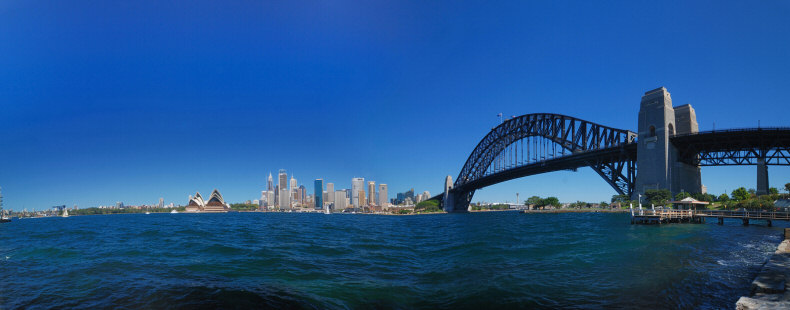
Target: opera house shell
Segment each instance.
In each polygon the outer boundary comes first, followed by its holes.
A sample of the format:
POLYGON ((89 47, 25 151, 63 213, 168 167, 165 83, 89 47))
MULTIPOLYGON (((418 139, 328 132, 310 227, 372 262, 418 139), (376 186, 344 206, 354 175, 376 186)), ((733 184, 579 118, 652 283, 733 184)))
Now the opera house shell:
POLYGON ((196 192, 195 196, 190 198, 189 202, 186 208, 186 212, 228 212, 230 209, 229 205, 226 203, 217 189, 214 189, 208 201, 204 201, 202 197, 199 192, 196 192))

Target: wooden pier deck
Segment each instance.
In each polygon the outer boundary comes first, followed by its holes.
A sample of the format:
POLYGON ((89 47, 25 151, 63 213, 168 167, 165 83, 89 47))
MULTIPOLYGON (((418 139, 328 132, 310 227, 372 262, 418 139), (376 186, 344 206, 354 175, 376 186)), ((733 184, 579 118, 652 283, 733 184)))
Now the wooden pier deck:
POLYGON ((653 224, 676 223, 704 223, 707 218, 717 218, 718 224, 722 225, 725 219, 741 219, 744 226, 748 225, 750 220, 765 220, 768 226, 772 226, 772 221, 779 220, 790 221, 790 212, 764 211, 735 211, 713 210, 678 210, 674 209, 656 210, 642 210, 632 209, 632 215, 631 220, 632 224, 653 224))

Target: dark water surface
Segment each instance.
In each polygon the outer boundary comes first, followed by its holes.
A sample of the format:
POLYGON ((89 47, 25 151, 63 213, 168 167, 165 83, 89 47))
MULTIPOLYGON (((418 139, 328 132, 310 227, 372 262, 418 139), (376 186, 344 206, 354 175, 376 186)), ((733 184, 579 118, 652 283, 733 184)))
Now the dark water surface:
POLYGON ((0 308, 260 308, 598 308, 733 308, 738 297, 747 294, 753 277, 780 241, 781 228, 751 225, 745 228, 738 222, 652 226, 630 225, 627 214, 574 213, 560 214, 519 214, 511 212, 409 216, 342 215, 266 213, 115 215, 17 220, 0 225, 0 308))

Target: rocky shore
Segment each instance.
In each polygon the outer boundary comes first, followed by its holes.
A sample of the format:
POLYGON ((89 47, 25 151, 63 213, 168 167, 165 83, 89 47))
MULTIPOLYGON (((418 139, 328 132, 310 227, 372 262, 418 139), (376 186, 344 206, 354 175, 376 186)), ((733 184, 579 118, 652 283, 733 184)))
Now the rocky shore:
POLYGON ((790 291, 787 290, 787 281, 790 280, 790 228, 785 228, 784 233, 784 239, 777 248, 775 252, 763 267, 753 282, 751 296, 742 296, 736 303, 736 309, 741 310, 770 309, 790 309, 790 291))

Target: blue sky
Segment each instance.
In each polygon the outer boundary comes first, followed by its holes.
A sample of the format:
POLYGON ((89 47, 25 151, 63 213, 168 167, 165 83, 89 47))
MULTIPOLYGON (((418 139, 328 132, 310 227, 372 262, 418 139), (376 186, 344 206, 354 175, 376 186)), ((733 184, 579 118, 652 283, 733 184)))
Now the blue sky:
MULTIPOLYGON (((438 193, 447 174, 455 178, 471 150, 497 121, 497 113, 508 115, 549 112, 565 114, 619 128, 636 130, 640 96, 647 90, 666 85, 676 105, 690 103, 695 107, 701 130, 757 126, 787 126, 790 61, 790 3, 786 1, 737 2, 733 1, 631 1, 613 2, 555 1, 547 2, 396 1, 348 2, 342 1, 226 2, 139 1, 131 2, 83 1, 55 2, 3 1, 0 7, 0 179, 6 208, 21 210, 64 204, 87 207, 123 201, 127 204, 155 203, 162 196, 166 202, 185 203, 188 194, 218 188, 230 202, 258 198, 269 172, 284 168, 312 191, 312 179, 321 178, 339 188, 349 187, 352 176, 389 184, 390 196, 410 188, 438 193)), ((588 167, 577 172, 557 172, 512 181, 478 191, 474 200, 501 201, 532 195, 557 196, 564 201, 607 201, 615 192, 588 167)), ((703 183, 715 194, 740 186, 755 187, 756 168, 748 167, 703 168, 703 183)), ((790 168, 769 167, 771 186, 790 182, 790 168)))

